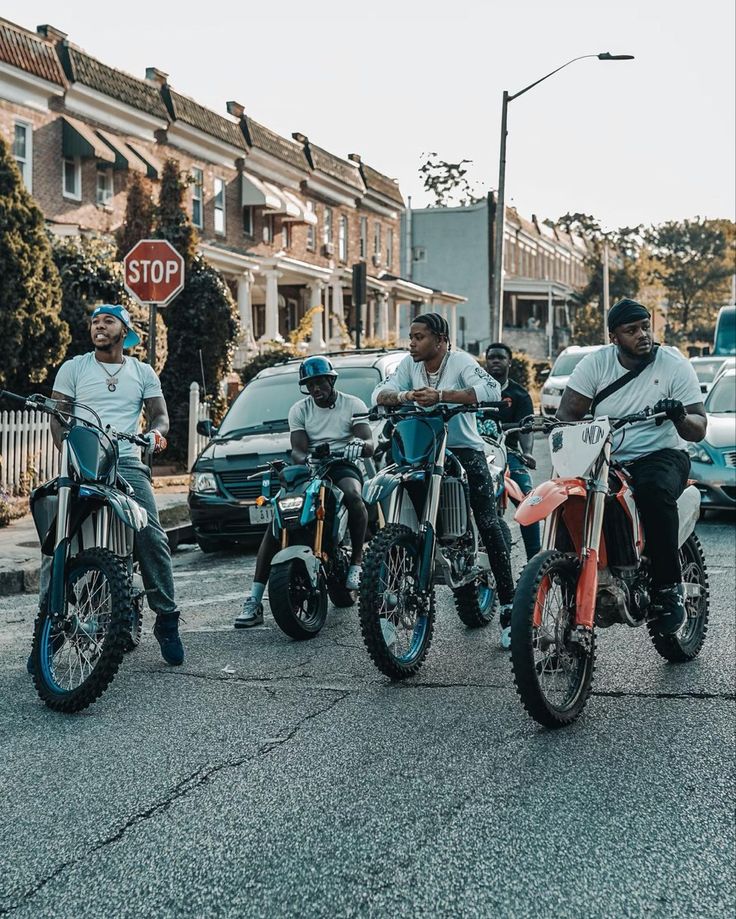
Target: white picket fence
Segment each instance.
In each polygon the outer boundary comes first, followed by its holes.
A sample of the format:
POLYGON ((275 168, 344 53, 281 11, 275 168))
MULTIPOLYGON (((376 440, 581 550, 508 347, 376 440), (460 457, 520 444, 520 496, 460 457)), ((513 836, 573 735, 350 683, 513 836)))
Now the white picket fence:
MULTIPOLYGON (((52 478, 59 473, 60 455, 53 445, 48 416, 40 411, 0 411, 0 491, 12 494, 25 494, 31 488, 52 478)), ((197 421, 210 419, 210 403, 200 401, 200 386, 195 381, 190 388, 188 432, 188 470, 192 467, 197 456, 210 440, 196 432, 197 421)))
POLYGON ((57 475, 59 471, 60 455, 53 445, 48 417, 44 412, 25 411, 4 411, 0 413, 0 490, 14 494, 25 493, 31 488, 57 475))

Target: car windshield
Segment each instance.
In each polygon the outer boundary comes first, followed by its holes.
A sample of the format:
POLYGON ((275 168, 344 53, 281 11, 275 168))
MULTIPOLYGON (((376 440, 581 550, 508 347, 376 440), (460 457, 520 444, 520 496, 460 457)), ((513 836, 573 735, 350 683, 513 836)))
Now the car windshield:
POLYGON ((564 353, 557 358, 551 371, 550 376, 569 376, 580 361, 591 352, 575 352, 566 354, 564 353))
MULTIPOLYGON (((263 428, 284 431, 288 430, 288 413, 293 404, 304 397, 300 392, 298 384, 298 372, 295 367, 294 371, 251 381, 234 402, 217 433, 219 437, 243 434, 263 428)), ((370 406, 372 391, 381 379, 379 371, 372 367, 338 368, 337 388, 342 392, 357 396, 370 406)))
POLYGON ((699 382, 704 383, 710 383, 723 363, 723 359, 713 361, 692 363, 694 369, 699 382))
POLYGON ((705 406, 707 413, 714 414, 729 414, 736 413, 736 377, 730 374, 720 378, 716 383, 706 399, 705 406))

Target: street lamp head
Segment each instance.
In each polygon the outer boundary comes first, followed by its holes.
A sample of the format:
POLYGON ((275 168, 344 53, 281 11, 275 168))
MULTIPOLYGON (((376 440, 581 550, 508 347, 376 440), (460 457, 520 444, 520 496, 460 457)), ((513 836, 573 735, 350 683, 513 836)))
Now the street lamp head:
POLYGON ((599 53, 597 56, 599 60, 609 61, 618 60, 633 60, 635 55, 625 54, 612 54, 609 52, 605 52, 603 53, 599 53))

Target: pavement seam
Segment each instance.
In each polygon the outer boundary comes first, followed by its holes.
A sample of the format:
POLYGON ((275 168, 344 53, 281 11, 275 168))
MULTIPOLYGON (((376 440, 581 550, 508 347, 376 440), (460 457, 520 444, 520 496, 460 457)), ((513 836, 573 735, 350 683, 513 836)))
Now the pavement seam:
POLYGON ((239 767, 261 756, 265 756, 291 741, 308 722, 330 711, 350 695, 350 691, 332 690, 338 696, 327 704, 299 719, 294 727, 281 737, 268 739, 262 743, 254 753, 239 759, 199 768, 174 786, 165 798, 128 818, 117 831, 109 835, 77 857, 62 863, 23 894, 20 900, 8 906, 0 906, 0 915, 6 915, 24 906, 49 883, 69 868, 73 868, 90 856, 121 840, 130 829, 166 811, 177 801, 188 796, 225 770, 239 767))

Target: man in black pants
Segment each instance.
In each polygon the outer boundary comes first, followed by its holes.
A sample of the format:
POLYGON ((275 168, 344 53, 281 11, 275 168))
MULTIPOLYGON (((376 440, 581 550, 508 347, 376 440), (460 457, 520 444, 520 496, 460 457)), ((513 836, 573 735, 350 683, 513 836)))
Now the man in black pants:
POLYGON ((674 349, 653 345, 649 311, 640 304, 628 298, 618 302, 609 312, 608 325, 611 344, 585 357, 576 367, 563 394, 557 417, 563 421, 578 421, 588 413, 618 417, 650 407, 657 412, 667 412, 668 422, 636 425, 623 430, 614 442, 612 458, 627 467, 632 476, 634 495, 643 525, 647 554, 651 562, 653 590, 652 615, 661 634, 674 634, 685 622, 686 614, 679 557, 677 500, 686 486, 690 465, 684 442, 699 442, 705 437, 707 421, 698 381, 691 364, 674 349), (613 384, 631 371, 638 374, 614 390, 613 384))

